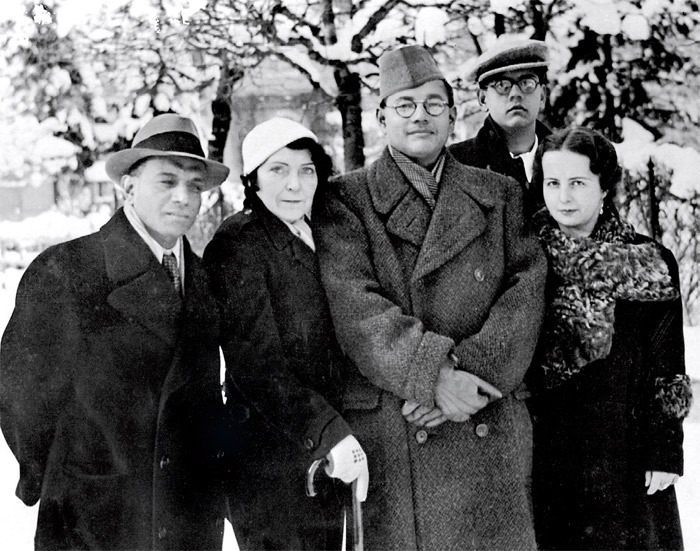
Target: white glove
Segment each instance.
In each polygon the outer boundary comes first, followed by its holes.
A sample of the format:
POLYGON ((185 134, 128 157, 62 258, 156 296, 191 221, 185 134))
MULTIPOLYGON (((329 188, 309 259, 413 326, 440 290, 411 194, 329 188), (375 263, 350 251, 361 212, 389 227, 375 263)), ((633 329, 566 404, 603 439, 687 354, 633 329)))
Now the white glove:
POLYGON ((330 477, 339 479, 346 483, 350 483, 357 480, 357 484, 355 490, 355 496, 359 501, 364 502, 367 496, 369 481, 369 477, 368 466, 366 456, 360 444, 353 435, 348 435, 331 449, 327 455, 328 464, 325 468, 326 474, 330 477))

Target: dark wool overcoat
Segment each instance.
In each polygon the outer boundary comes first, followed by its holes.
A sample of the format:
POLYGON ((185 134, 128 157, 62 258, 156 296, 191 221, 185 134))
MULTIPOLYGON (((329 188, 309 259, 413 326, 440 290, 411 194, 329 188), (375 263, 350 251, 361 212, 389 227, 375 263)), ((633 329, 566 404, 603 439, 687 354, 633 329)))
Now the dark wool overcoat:
MULTIPOLYGON (((661 399, 659 393, 675 375, 685 373, 681 298, 670 301, 644 302, 617 300, 612 348, 607 357, 589 364, 565 383, 548 391, 537 391, 535 399, 535 464, 534 495, 538 541, 542 549, 675 550, 683 548, 674 487, 646 496, 645 470, 683 474, 682 420, 671 411, 664 413, 659 408, 663 402, 672 411, 674 398, 661 399)), ((674 285, 678 287, 678 268, 671 252, 664 248, 662 255, 669 268, 674 285)), ((650 242, 648 238, 637 236, 637 243, 650 242)))
MULTIPOLYGON (((468 140, 451 145, 449 149, 456 159, 464 164, 489 170, 515 178, 522 186, 524 193, 524 204, 525 212, 528 217, 545 205, 544 204, 540 185, 529 186, 524 168, 521 163, 513 159, 509 152, 503 131, 489 115, 479 130, 476 136, 468 140)), ((536 127, 536 132, 539 143, 552 132, 541 122, 537 120, 536 127)))
POLYGON ((181 300, 160 263, 120 210, 99 232, 46 249, 27 269, 18 288, 15 309, 4 334, 0 354, 0 419, 3 433, 21 468, 17 496, 29 506, 40 500, 36 538, 36 549, 220 549, 223 532, 223 504, 210 477, 215 467, 216 439, 211 433, 222 402, 219 382, 218 313, 199 260, 185 243, 185 299, 181 300))
POLYGON ((524 226, 520 189, 516 182, 495 173, 461 165, 448 153, 433 213, 386 152, 370 166, 337 179, 320 217, 317 243, 322 272, 339 342, 358 369, 343 395, 346 418, 369 456, 370 488, 365 510, 365 535, 368 549, 397 550, 514 550, 535 548, 530 495, 531 459, 531 420, 518 391, 533 354, 542 318, 546 267, 542 249, 524 226), (459 368, 474 373, 502 390, 504 398, 493 402, 464 423, 446 422, 433 429, 421 429, 405 422, 400 409, 406 399, 434 406, 434 388, 439 370, 453 349, 459 360, 459 368))
POLYGON ((342 356, 336 341, 315 253, 256 198, 254 209, 237 213, 222 224, 205 251, 204 260, 222 310, 223 328, 223 348, 227 364, 227 382, 246 398, 252 410, 250 434, 252 442, 229 491, 232 523, 242 549, 339 549, 342 530, 342 510, 330 481, 321 469, 316 477, 319 496, 312 498, 305 493, 305 473, 313 461, 326 455, 332 447, 350 433, 350 428, 338 412, 342 356))

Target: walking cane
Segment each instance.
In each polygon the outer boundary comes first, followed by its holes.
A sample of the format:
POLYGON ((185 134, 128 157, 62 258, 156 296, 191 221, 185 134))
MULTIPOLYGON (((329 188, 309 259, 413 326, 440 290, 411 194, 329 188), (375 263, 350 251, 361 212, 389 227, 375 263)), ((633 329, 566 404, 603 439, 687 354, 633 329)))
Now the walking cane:
MULTIPOLYGON (((356 495, 357 479, 351 483, 352 501, 352 513, 353 529, 352 551, 364 551, 363 534, 362 505, 356 495)), ((314 478, 317 471, 321 466, 325 466, 327 462, 326 458, 321 458, 314 461, 307 471, 306 492, 309 497, 314 497, 317 493, 314 484, 314 478)))

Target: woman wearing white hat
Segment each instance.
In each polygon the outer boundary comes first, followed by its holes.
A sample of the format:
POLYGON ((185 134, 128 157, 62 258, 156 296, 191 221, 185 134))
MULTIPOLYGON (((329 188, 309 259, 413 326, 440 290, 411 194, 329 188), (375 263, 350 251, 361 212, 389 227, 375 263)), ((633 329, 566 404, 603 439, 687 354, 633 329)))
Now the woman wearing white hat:
POLYGON ((245 195, 244 210, 224 221, 203 255, 224 317, 223 348, 227 364, 227 383, 240 391, 252 406, 252 442, 230 491, 230 515, 241 549, 320 549, 339 548, 342 529, 340 507, 332 481, 318 484, 319 496, 313 499, 305 496, 306 469, 317 459, 327 458, 326 473, 347 483, 357 479, 356 496, 364 502, 369 478, 364 452, 338 411, 342 392, 341 381, 344 359, 336 342, 315 253, 311 219, 312 207, 328 181, 333 165, 314 134, 304 126, 285 118, 274 118, 254 127, 242 143, 245 195))

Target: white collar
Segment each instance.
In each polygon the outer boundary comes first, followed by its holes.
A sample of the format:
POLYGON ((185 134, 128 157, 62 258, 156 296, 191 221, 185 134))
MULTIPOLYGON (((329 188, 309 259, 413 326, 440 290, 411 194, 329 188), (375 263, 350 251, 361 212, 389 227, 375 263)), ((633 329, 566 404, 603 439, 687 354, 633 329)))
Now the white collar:
POLYGON ((522 159, 526 175, 528 182, 532 182, 533 170, 534 162, 539 142, 537 135, 535 133, 535 140, 532 148, 528 151, 518 155, 513 155, 511 152, 510 154, 513 159, 519 158, 522 159))
POLYGON ((136 212, 132 203, 127 201, 124 206, 124 212, 131 225, 148 246, 155 256, 160 264, 165 254, 174 253, 181 273, 181 277, 184 281, 184 266, 182 250, 182 244, 183 240, 181 236, 172 249, 166 249, 159 244, 150 234, 136 212))
POLYGON ((310 227, 304 218, 292 224, 280 218, 295 236, 299 238, 315 252, 315 243, 313 239, 313 235, 310 227))

